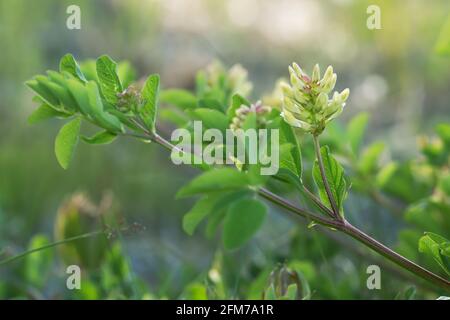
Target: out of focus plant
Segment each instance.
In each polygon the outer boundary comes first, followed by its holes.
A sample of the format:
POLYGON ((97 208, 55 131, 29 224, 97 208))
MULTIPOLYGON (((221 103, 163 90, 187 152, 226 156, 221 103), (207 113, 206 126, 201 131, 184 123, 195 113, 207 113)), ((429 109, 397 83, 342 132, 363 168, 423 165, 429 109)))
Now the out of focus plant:
MULTIPOLYGON (((381 144, 374 144, 360 153, 363 132, 367 121, 366 116, 357 117, 347 128, 345 139, 338 139, 336 152, 340 152, 349 146, 348 161, 343 163, 351 169, 351 176, 346 176, 342 165, 332 153, 332 144, 321 147, 319 139, 332 125, 331 121, 341 113, 349 96, 349 89, 331 94, 337 78, 330 66, 321 77, 319 66, 314 67, 312 75, 308 75, 295 63, 290 69, 290 85, 282 84, 281 107, 250 103, 247 96, 251 87, 242 68, 237 67, 229 71, 217 64, 198 75, 195 92, 179 89, 160 90, 159 75, 150 75, 141 89, 135 85, 125 86, 124 76, 117 72, 117 63, 107 56, 98 57, 95 66, 96 74, 87 75, 70 54, 61 59, 59 72, 49 71, 46 76, 37 76, 26 83, 36 94, 35 100, 41 105, 30 117, 32 122, 54 117, 70 120, 60 129, 55 142, 56 157, 63 168, 68 168, 80 136, 84 142, 92 144, 110 143, 119 136, 126 136, 161 145, 172 152, 172 156, 181 155, 196 156, 178 148, 163 138, 156 124, 159 104, 170 105, 172 109, 162 109, 161 118, 192 131, 193 121, 200 120, 208 128, 223 130, 230 128, 258 129, 265 128, 280 130, 280 170, 272 177, 260 176, 258 167, 235 162, 237 168, 202 164, 196 166, 204 171, 179 191, 178 197, 199 196, 199 200, 183 219, 183 228, 191 235, 204 219, 208 218, 206 233, 212 235, 221 225, 223 242, 226 249, 235 249, 243 245, 259 230, 267 214, 267 208, 261 198, 307 220, 311 227, 318 225, 330 230, 344 233, 398 265, 445 291, 450 291, 450 282, 445 278, 415 263, 374 239, 350 223, 346 217, 344 204, 353 179, 360 192, 369 193, 376 199, 380 194, 373 191, 398 192, 398 196, 412 202, 417 199, 403 189, 385 181, 392 179, 399 184, 418 183, 417 173, 407 166, 391 165, 378 174, 378 160, 383 148, 381 144), (286 200, 274 185, 280 182, 290 186, 315 206, 316 210, 306 205, 300 208, 286 200), (309 175, 304 172, 298 136, 302 137, 303 152, 312 156, 312 179, 315 191, 309 175), (88 138, 81 134, 82 123, 90 123, 102 129, 96 134, 88 138)), ((419 250, 430 254, 445 270, 448 266, 448 241, 440 236, 428 233, 420 242, 419 250)), ((286 290, 277 288, 283 285, 278 282, 265 294, 270 297, 298 297, 300 289, 297 283, 295 291, 291 283, 286 290)), ((206 291, 194 283, 190 294, 204 296, 206 291)), ((433 165, 444 166, 448 172, 448 155, 433 165)), ((445 179, 438 187, 448 191, 445 179)), ((433 156, 441 151, 438 147, 432 149, 433 156)), ((286 269, 284 275, 296 275, 286 269)), ((410 192, 422 192, 416 189, 410 192)))

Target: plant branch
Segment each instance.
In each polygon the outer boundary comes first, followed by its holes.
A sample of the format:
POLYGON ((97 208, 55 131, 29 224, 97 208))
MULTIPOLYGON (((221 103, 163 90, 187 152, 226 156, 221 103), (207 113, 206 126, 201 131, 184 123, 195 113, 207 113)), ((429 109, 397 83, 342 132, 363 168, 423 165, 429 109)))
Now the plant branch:
MULTIPOLYGON (((303 217, 321 225, 338 230, 350 236, 389 260, 423 279, 428 281, 441 288, 449 292, 450 290, 450 282, 402 256, 358 229, 340 217, 338 210, 337 212, 338 216, 331 220, 314 214, 307 210, 297 207, 281 197, 264 188, 259 188, 258 194, 271 202, 295 214, 303 217)), ((171 151, 174 149, 181 152, 186 152, 171 144, 171 143, 155 133, 145 130, 145 133, 149 139, 171 151)), ((320 146, 317 139, 315 139, 316 150, 319 150, 318 155, 321 160, 320 152, 320 146)), ((318 159, 319 165, 322 161, 318 159)), ((323 162, 321 167, 323 168, 323 162)))
POLYGON ((352 237, 391 261, 415 274, 420 277, 431 282, 437 286, 449 292, 450 292, 450 281, 447 280, 437 275, 415 263, 404 257, 371 237, 352 225, 345 220, 341 229, 341 231, 352 237))
POLYGON ((321 202, 321 200, 305 186, 303 186, 303 190, 306 195, 325 213, 334 219, 335 217, 333 212, 321 202))
POLYGON ((339 209, 336 203, 336 201, 331 191, 326 174, 320 149, 320 144, 318 136, 314 135, 313 134, 313 138, 315 150, 320 172, 325 189, 334 215, 335 219, 342 220, 342 219, 339 213, 339 209))

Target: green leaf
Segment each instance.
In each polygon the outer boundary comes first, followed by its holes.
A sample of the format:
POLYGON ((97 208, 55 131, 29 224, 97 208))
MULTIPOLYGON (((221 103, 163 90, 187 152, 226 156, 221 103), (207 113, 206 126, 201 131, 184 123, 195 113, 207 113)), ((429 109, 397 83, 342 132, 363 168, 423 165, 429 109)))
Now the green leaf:
POLYGON ((419 239, 419 252, 430 254, 433 258, 446 273, 450 276, 450 241, 443 237, 437 234, 429 232, 426 232, 424 236, 419 239))
POLYGON ((79 138, 79 134, 81 125, 81 118, 76 118, 63 126, 60 130, 56 138, 55 143, 55 153, 58 161, 62 168, 67 169, 73 157, 74 151, 78 142, 79 138))
POLYGON ((216 99, 210 98, 206 98, 198 100, 198 107, 200 108, 204 108, 216 110, 222 112, 224 111, 223 105, 216 99))
POLYGON ((143 120, 146 125, 151 131, 155 132, 155 125, 157 109, 159 91, 160 79, 158 74, 154 74, 149 76, 142 90, 141 95, 144 100, 143 106, 140 111, 143 120))
POLYGON ((206 227, 205 234, 207 238, 211 239, 216 232, 220 224, 223 220, 230 205, 234 204, 238 200, 246 197, 250 197, 254 195, 251 190, 241 190, 237 191, 234 191, 226 193, 218 192, 223 195, 214 205, 208 218, 208 223, 206 227))
POLYGON ((292 159, 290 160, 294 167, 288 166, 284 167, 293 171, 300 179, 302 174, 301 150, 294 132, 291 126, 284 121, 280 121, 280 146, 284 143, 288 143, 293 145, 293 148, 291 150, 291 155, 292 159))
POLYGON ((246 188, 249 182, 246 174, 231 168, 222 168, 218 169, 214 169, 206 172, 196 177, 192 180, 177 193, 177 197, 185 197, 208 192, 229 190, 246 188))
POLYGON ((228 127, 228 118, 221 112, 213 109, 200 108, 193 110, 189 113, 196 119, 202 121, 203 126, 207 128, 213 128, 221 130, 223 133, 228 127))
POLYGON ((166 103, 178 107, 182 109, 192 109, 196 108, 197 104, 197 98, 190 92, 186 90, 180 89, 171 89, 169 90, 164 90, 160 92, 159 101, 162 103, 166 103))
POLYGON ((101 131, 90 137, 88 137, 82 136, 83 141, 89 144, 97 144, 95 145, 104 144, 109 144, 113 142, 117 137, 117 135, 108 131, 101 131))
POLYGON ((183 220, 183 229, 187 234, 192 235, 198 225, 206 216, 212 212, 212 210, 219 200, 224 197, 223 193, 212 193, 214 194, 209 194, 198 200, 189 212, 184 215, 183 220))
POLYGON ((96 64, 96 68, 99 81, 102 93, 106 101, 114 105, 117 103, 117 94, 123 91, 122 86, 119 78, 117 74, 117 66, 116 62, 112 60, 109 56, 103 55, 97 59, 96 64))
MULTIPOLYGON (((346 182, 344 175, 344 170, 343 168, 330 153, 328 146, 323 146, 320 150, 322 156, 325 174, 332 194, 340 211, 341 215, 343 214, 343 203, 345 199, 347 193, 347 189, 346 182)), ((313 166, 313 177, 319 191, 319 195, 321 199, 328 207, 328 208, 332 209, 322 178, 319 165, 317 159, 313 166)))
POLYGON ((60 73, 67 72, 78 79, 84 82, 86 81, 86 79, 74 57, 70 54, 67 54, 61 58, 59 66, 60 73))
POLYGON ((263 223, 267 213, 267 209, 265 205, 259 201, 251 198, 246 198, 238 201, 229 207, 227 214, 224 220, 223 237, 223 242, 226 249, 236 249, 244 244, 259 230, 263 223))
POLYGON ((48 81, 45 85, 59 101, 59 105, 63 108, 71 112, 76 112, 78 108, 77 105, 76 101, 70 93, 68 89, 65 87, 56 83, 48 81))
POLYGON ((33 113, 29 116, 28 121, 29 124, 34 124, 39 122, 45 120, 56 117, 65 118, 71 115, 69 114, 61 112, 60 112, 51 107, 46 104, 42 104, 40 107, 33 111, 33 113))
POLYGON ((90 106, 88 94, 87 90, 85 85, 74 79, 68 79, 67 82, 67 86, 70 92, 75 99, 77 104, 78 108, 82 114, 86 115, 90 114, 90 106))
POLYGON ((360 147, 367 127, 369 116, 367 113, 361 113, 354 117, 353 117, 348 126, 347 131, 347 136, 352 150, 355 155, 359 154, 360 147))
POLYGON ((87 92, 88 102, 87 106, 88 108, 88 113, 97 123, 97 124, 111 132, 122 132, 123 128, 121 123, 119 119, 115 116, 105 111, 103 104, 97 84, 93 81, 89 81, 86 86, 87 92))
POLYGON ((269 125, 268 129, 279 129, 280 160, 280 168, 276 177, 286 181, 290 181, 297 185, 301 185, 302 165, 300 148, 294 132, 292 128, 280 118, 278 118, 269 125))
POLYGON ((37 77, 24 83, 37 94, 42 100, 44 102, 50 106, 56 108, 54 109, 58 109, 59 100, 58 102, 58 100, 52 93, 44 84, 37 80, 38 79, 42 80, 42 78, 46 79, 44 78, 46 77, 37 77))

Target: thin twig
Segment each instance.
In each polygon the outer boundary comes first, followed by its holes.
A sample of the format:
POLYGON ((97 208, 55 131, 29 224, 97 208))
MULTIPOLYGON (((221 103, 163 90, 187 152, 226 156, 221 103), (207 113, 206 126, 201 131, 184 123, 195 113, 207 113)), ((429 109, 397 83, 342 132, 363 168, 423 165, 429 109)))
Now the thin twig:
POLYGON ((25 257, 26 256, 37 252, 57 246, 71 242, 100 235, 100 234, 104 234, 105 231, 101 230, 96 231, 72 237, 58 241, 36 248, 29 250, 26 251, 22 253, 5 259, 1 261, 0 262, 0 266, 7 264, 25 257))

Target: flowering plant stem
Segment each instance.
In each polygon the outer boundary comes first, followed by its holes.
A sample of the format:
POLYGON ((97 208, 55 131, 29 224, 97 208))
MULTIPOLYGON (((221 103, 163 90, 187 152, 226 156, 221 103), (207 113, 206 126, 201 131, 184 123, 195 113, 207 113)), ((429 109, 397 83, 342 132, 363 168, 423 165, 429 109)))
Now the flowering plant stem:
MULTIPOLYGON (((450 293, 450 282, 404 257, 368 235, 351 224, 344 218, 339 215, 339 211, 336 211, 337 206, 334 198, 330 190, 320 154, 320 147, 318 139, 315 135, 314 140, 318 163, 320 167, 325 186, 328 186, 327 192, 330 202, 333 206, 333 217, 329 218, 320 216, 305 209, 294 205, 285 199, 264 188, 259 188, 258 194, 267 200, 287 210, 292 213, 303 217, 313 222, 339 231, 350 236, 369 248, 406 270, 444 290, 450 293)), ((144 135, 138 137, 143 139, 150 140, 164 147, 170 151, 175 149, 180 152, 185 152, 176 147, 156 133, 151 132, 141 127, 144 131, 144 135)), ((321 208, 327 209, 322 202, 321 206, 317 203, 321 208)), ((316 197, 314 202, 320 201, 316 197)))
POLYGON ((333 195, 330 188, 325 172, 325 170, 321 153, 320 148, 320 144, 319 139, 317 135, 313 135, 314 146, 317 159, 319 167, 322 180, 323 181, 327 196, 331 205, 333 215, 337 220, 341 220, 342 218, 340 217, 339 210, 333 195))

